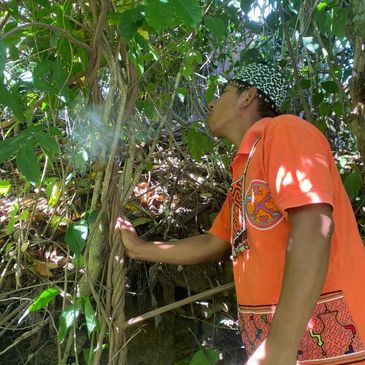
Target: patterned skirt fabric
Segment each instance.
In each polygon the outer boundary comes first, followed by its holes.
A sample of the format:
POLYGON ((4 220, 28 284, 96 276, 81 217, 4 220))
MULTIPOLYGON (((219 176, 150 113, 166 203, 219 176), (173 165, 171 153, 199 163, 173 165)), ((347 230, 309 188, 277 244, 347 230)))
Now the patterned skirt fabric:
MULTIPOLYGON (((307 364, 320 365, 329 364, 333 365, 348 364, 365 364, 365 348, 364 343, 360 338, 343 295, 341 291, 322 294, 315 308, 311 319, 308 324, 307 329, 301 341, 298 352, 297 364, 307 364)), ((248 354, 251 355, 260 344, 266 339, 275 310, 275 305, 253 306, 247 306, 239 305, 239 314, 242 337, 244 345, 248 354)))

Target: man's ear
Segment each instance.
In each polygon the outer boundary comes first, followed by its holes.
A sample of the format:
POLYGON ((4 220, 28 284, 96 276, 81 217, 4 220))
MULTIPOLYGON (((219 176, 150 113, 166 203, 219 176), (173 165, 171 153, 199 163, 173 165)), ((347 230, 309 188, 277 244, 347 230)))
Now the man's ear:
POLYGON ((242 108, 246 107, 251 104, 252 101, 256 98, 257 94, 257 88, 255 87, 251 87, 248 89, 244 90, 241 94, 239 98, 239 104, 240 108, 242 108))

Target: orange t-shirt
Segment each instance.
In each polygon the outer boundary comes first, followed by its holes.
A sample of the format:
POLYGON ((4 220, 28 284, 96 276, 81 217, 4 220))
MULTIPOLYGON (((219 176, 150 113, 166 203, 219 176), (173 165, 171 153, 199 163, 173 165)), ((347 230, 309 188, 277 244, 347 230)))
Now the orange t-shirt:
MULTIPOLYGON (((243 252, 233 262, 233 267, 243 341, 249 355, 253 352, 267 336, 269 328, 281 290, 287 241, 290 229, 287 219, 287 209, 309 204, 326 203, 333 207, 334 231, 332 239, 328 271, 323 289, 300 345, 298 353, 298 364, 334 364, 365 363, 365 248, 359 234, 351 205, 338 173, 328 142, 321 132, 309 123, 293 115, 283 115, 275 118, 264 118, 254 124, 247 132, 231 165, 233 181, 240 181, 251 148, 259 138, 248 167, 245 184, 245 205, 249 250, 243 252)), ((209 232, 228 242, 234 237, 241 227, 241 184, 235 183, 232 187, 222 208, 209 232)))

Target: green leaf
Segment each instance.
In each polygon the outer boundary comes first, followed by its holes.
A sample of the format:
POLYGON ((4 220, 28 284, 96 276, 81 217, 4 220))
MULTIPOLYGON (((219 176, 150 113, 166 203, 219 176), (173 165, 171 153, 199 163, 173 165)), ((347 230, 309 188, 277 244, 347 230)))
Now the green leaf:
POLYGON ((84 306, 84 311, 86 322, 88 333, 89 338, 96 327, 97 325, 97 320, 95 312, 90 302, 90 301, 89 297, 85 297, 84 306))
POLYGON ((14 156, 15 156, 21 146, 16 143, 16 138, 10 138, 12 139, 7 139, 3 141, 0 141, 0 163, 2 163, 10 159, 14 156))
POLYGON ((51 4, 50 3, 48 0, 36 0, 36 2, 46 8, 49 8, 51 4))
POLYGON ((131 9, 124 12, 120 15, 119 22, 119 29, 122 37, 127 41, 133 38, 136 33, 139 26, 141 24, 144 17, 144 6, 138 6, 138 7, 131 9))
POLYGON ((54 137, 52 137, 46 133, 42 132, 40 132, 36 134, 35 138, 37 142, 47 155, 52 158, 53 156, 57 154, 58 150, 59 150, 58 145, 54 137))
POLYGON ((351 200, 355 200, 358 196, 360 192, 363 185, 362 177, 360 173, 356 171, 352 171, 344 177, 343 182, 348 195, 351 200))
POLYGON ((183 87, 179 87, 176 91, 176 94, 180 101, 183 103, 187 95, 187 89, 183 87))
POLYGON ((325 10, 328 6, 327 2, 320 2, 317 6, 318 11, 320 11, 325 10))
POLYGON ((316 106, 320 105, 323 100, 324 100, 325 94, 320 92, 319 93, 315 93, 313 96, 313 102, 315 106, 316 106))
POLYGON ((197 26, 200 22, 202 18, 202 11, 199 0, 173 0, 175 8, 177 18, 189 25, 193 27, 197 26))
POLYGON ((93 211, 88 214, 86 218, 87 222, 89 226, 95 223, 97 219, 100 212, 100 211, 101 210, 97 209, 93 211))
POLYGON ((227 30, 225 22, 220 18, 211 16, 206 16, 204 19, 204 24, 208 31, 212 33, 217 39, 224 39, 227 34, 227 30))
POLYGON ((12 185, 10 180, 0 180, 0 196, 8 194, 10 190, 12 185))
POLYGON ((208 105, 211 101, 212 101, 219 88, 223 86, 226 82, 227 81, 224 77, 220 76, 213 75, 208 77, 208 87, 205 94, 205 98, 208 105))
POLYGON ((62 131, 58 128, 54 126, 50 126, 49 128, 49 132, 51 136, 62 136, 62 131))
POLYGON ((31 184, 36 185, 39 181, 41 176, 39 164, 36 156, 31 145, 27 143, 20 148, 17 154, 16 159, 17 166, 19 170, 31 184))
POLYGON ((328 116, 330 113, 332 109, 331 104, 330 104, 326 102, 322 103, 321 102, 319 109, 321 117, 322 116, 328 116))
POLYGON ((4 106, 8 106, 17 118, 17 119, 22 121, 24 118, 24 114, 22 109, 21 106, 22 105, 18 97, 9 91, 6 87, 1 81, 0 84, 0 104, 3 104, 4 106))
POLYGON ((202 348, 194 354, 191 360, 189 365, 216 365, 219 360, 219 351, 214 349, 208 349, 202 348))
POLYGON ((58 340, 61 344, 63 342, 66 336, 69 329, 75 322, 78 318, 80 314, 81 310, 81 305, 80 300, 77 300, 76 302, 65 308, 61 314, 59 321, 59 325, 58 340))
POLYGON ((240 62, 246 63, 246 64, 258 62, 262 60, 263 58, 261 53, 259 49, 257 48, 250 48, 243 50, 240 54, 240 62))
POLYGON ((95 351, 93 347, 82 348, 83 352, 84 364, 92 364, 94 363, 95 351))
POLYGON ((245 12, 243 13, 248 13, 251 8, 254 1, 255 0, 242 0, 240 1, 241 9, 245 12))
POLYGON ((28 308, 28 312, 33 312, 43 308, 47 306, 49 302, 50 302, 60 293, 59 289, 55 288, 48 288, 41 293, 28 308))
POLYGON ((277 12, 272 12, 266 17, 265 21, 268 27, 272 29, 270 30, 275 30, 279 27, 281 23, 281 18, 280 20, 279 13, 277 12))
POLYGON ((10 208, 8 214, 8 219, 9 221, 6 228, 6 232, 8 235, 12 234, 14 230, 14 226, 18 219, 16 217, 19 211, 19 204, 17 203, 13 203, 10 208))
POLYGON ((338 92, 338 88, 335 82, 333 81, 324 81, 326 82, 322 82, 321 85, 323 88, 325 90, 330 93, 336 93, 338 92))
POLYGON ((302 78, 304 79, 301 80, 301 84, 302 88, 307 89, 309 89, 311 85, 311 81, 307 79, 302 78))
POLYGON ((34 87, 39 90, 44 91, 48 91, 52 90, 52 86, 51 88, 52 82, 51 78, 52 76, 52 66, 53 62, 51 61, 43 61, 37 65, 33 72, 33 79, 34 87))
POLYGON ((87 221, 83 220, 80 220, 80 221, 70 224, 66 232, 65 239, 67 244, 70 248, 75 254, 76 256, 80 256, 83 249, 84 249, 86 240, 88 233, 88 226, 87 221))
POLYGON ((200 160, 203 155, 213 147, 213 143, 210 138, 206 134, 206 133, 201 130, 197 124, 193 124, 189 129, 188 132, 183 134, 183 139, 185 143, 186 143, 191 154, 195 160, 200 160))
POLYGON ((146 18, 148 23, 159 33, 166 29, 175 15, 175 8, 172 0, 148 0, 146 4, 146 18))
POLYGON ((333 104, 333 110, 335 113, 337 117, 341 117, 342 116, 344 112, 342 103, 338 101, 334 103, 333 104))
POLYGON ((319 11, 317 10, 315 14, 316 20, 317 20, 318 28, 319 28, 322 35, 327 35, 331 33, 331 29, 332 19, 330 15, 329 15, 327 11, 319 11))
MULTIPOLYGON (((51 93, 55 94, 59 93, 64 86, 68 75, 64 69, 62 63, 58 60, 48 60, 42 62, 38 64, 33 72, 33 79, 34 87, 41 91, 51 92, 51 93)), ((64 88, 62 92, 68 94, 68 89, 64 88)))
POLYGON ((337 37, 342 38, 346 36, 346 28, 348 23, 349 13, 349 9, 344 8, 334 7, 333 10, 333 17, 332 30, 332 34, 337 37))
POLYGON ((258 22, 252 21, 246 21, 245 24, 246 28, 250 30, 254 33, 257 34, 261 34, 263 29, 263 25, 258 22))
POLYGON ((6 57, 6 47, 2 40, 0 40, 0 81, 3 82, 3 74, 5 67, 7 55, 6 57))
POLYGON ((89 155, 86 149, 85 150, 82 146, 78 146, 75 148, 77 148, 75 152, 73 161, 75 166, 74 165, 75 169, 79 169, 80 171, 84 171, 89 160, 89 155))

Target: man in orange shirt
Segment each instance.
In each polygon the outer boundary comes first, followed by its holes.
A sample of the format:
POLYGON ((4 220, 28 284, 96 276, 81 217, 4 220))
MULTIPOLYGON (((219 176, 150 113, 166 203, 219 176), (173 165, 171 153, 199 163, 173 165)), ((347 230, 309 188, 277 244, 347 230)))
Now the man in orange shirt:
POLYGON ((193 264, 219 258, 231 248, 242 338, 247 351, 251 356, 247 364, 274 365, 311 364, 365 364, 365 307, 363 303, 365 271, 365 249, 361 240, 349 200, 340 180, 327 140, 315 127, 300 118, 290 115, 277 115, 288 88, 283 77, 273 68, 261 63, 248 65, 229 81, 220 98, 211 103, 208 118, 209 128, 215 136, 228 138, 236 147, 238 152, 231 164, 232 184, 226 200, 209 233, 173 242, 157 242, 149 243, 141 241, 128 221, 119 218, 116 226, 121 229, 123 242, 131 258, 175 264, 193 264))

